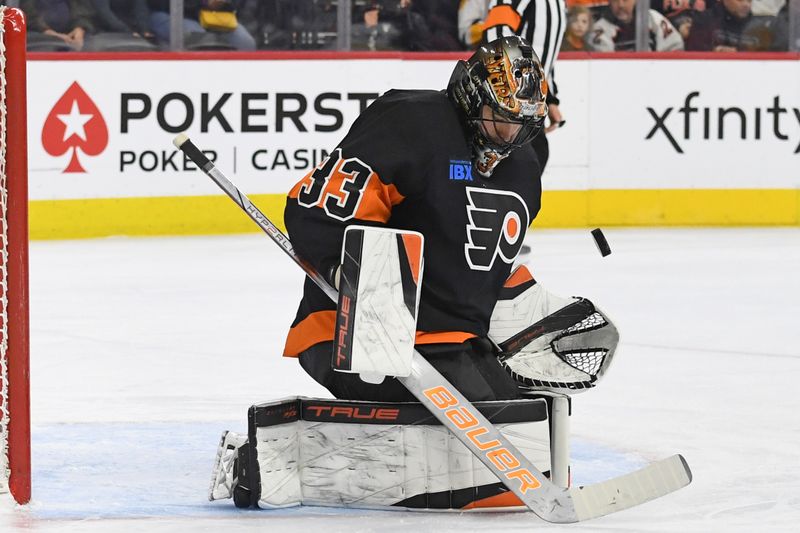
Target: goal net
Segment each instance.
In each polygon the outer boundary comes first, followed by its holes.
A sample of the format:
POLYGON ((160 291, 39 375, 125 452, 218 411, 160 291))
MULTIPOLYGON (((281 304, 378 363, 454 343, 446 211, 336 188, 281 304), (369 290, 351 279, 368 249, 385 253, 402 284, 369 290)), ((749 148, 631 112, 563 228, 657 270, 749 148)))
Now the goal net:
POLYGON ((25 32, 24 16, 19 10, 0 6, 0 492, 10 492, 18 503, 26 503, 30 498, 30 441, 29 420, 28 335, 27 222, 27 182, 25 32))

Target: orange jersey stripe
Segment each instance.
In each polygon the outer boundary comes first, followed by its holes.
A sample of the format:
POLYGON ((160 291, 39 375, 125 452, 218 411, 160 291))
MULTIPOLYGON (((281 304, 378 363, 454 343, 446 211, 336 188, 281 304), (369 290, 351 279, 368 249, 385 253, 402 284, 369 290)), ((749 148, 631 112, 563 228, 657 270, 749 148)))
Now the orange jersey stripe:
MULTIPOLYGON (((296 325, 290 329, 286 342, 283 357, 298 357, 300 353, 319 343, 334 340, 334 335, 336 315, 335 311, 328 310, 311 313, 296 325)), ((417 331, 415 342, 418 345, 444 343, 454 343, 459 344, 477 335, 466 332, 427 332, 417 331)))
POLYGON ((404 196, 398 192, 397 188, 392 184, 386 185, 378 178, 377 174, 373 174, 366 187, 360 204, 356 211, 355 218, 361 220, 368 220, 380 222, 387 222, 391 214, 391 207, 404 201, 404 196))
POLYGON ((515 269, 514 271, 504 284, 504 288, 512 288, 523 284, 534 279, 526 266, 522 265, 515 269))
POLYGON ((443 343, 453 343, 460 344, 471 338, 478 337, 475 334, 466 332, 454 331, 430 332, 417 331, 416 333, 415 344, 419 345, 443 343))
POLYGON ((336 311, 326 310, 311 313, 295 326, 290 329, 286 342, 283 355, 286 357, 297 357, 299 354, 318 343, 333 340, 334 334, 336 315, 336 311))
POLYGON ((515 33, 519 27, 521 20, 521 16, 515 9, 508 5, 498 5, 490 10, 484 23, 484 27, 488 29, 497 26, 509 26, 515 33))

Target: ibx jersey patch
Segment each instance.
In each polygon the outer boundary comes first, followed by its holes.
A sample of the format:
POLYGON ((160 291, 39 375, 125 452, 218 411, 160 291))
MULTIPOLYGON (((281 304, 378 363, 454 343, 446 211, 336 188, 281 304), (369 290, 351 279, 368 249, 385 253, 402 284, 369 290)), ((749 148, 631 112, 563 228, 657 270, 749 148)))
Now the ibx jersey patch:
POLYGON ((469 222, 466 228, 467 242, 464 249, 467 262, 472 270, 488 271, 492 269, 495 259, 499 257, 504 263, 512 264, 519 252, 523 242, 526 229, 530 222, 528 208, 520 196, 513 192, 480 188, 466 187, 466 193, 468 201, 467 212, 469 222))

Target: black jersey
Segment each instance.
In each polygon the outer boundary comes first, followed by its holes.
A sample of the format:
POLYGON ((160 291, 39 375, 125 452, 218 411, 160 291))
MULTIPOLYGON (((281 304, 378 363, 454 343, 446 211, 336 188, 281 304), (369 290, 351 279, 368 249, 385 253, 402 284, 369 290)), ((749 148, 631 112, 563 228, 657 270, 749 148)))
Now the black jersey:
MULTIPOLYGON (((420 232, 425 236, 424 265, 419 311, 417 343, 460 342, 473 336, 486 336, 495 302, 523 242, 526 229, 540 210, 541 172, 535 153, 529 144, 515 150, 498 165, 489 179, 472 172, 470 135, 458 111, 444 91, 392 90, 374 101, 357 119, 346 136, 329 157, 293 187, 288 196, 284 219, 295 250, 321 272, 329 273, 339 262, 344 229, 349 224, 376 225, 420 232)), ((317 343, 333 339, 336 305, 310 279, 306 279, 303 298, 286 344, 285 355, 294 356, 317 343)))

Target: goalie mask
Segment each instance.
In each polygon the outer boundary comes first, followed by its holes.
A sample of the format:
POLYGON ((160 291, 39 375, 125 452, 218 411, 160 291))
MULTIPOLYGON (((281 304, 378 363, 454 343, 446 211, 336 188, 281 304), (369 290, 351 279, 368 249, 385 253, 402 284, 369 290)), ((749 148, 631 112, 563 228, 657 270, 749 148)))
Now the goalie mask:
POLYGON ((547 93, 547 83, 539 60, 530 45, 517 36, 501 38, 482 46, 466 61, 458 61, 448 84, 448 94, 465 115, 472 137, 473 164, 478 173, 488 178, 499 162, 510 154, 512 150, 527 143, 541 131, 548 110, 545 101, 547 93))

